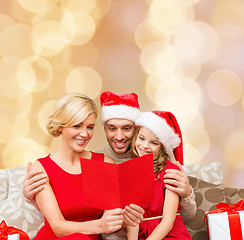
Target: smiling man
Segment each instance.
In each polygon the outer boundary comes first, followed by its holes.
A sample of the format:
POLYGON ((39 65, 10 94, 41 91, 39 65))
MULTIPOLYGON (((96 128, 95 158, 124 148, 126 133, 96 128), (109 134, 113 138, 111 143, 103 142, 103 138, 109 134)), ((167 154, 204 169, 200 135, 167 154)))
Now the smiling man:
MULTIPOLYGON (((101 121, 104 126, 104 128, 108 144, 96 151, 109 156, 118 164, 131 159, 131 144, 135 129, 135 121, 141 113, 137 94, 133 93, 123 94, 115 94, 110 91, 106 91, 101 94, 100 99, 102 114, 101 121)), ((181 171, 177 170, 172 172, 171 170, 165 174, 165 179, 166 187, 180 195, 181 199, 181 214, 185 219, 189 219, 195 215, 196 211, 195 195, 190 185, 188 177, 179 163, 177 165, 180 167, 181 171)), ((119 240, 126 239, 126 233, 124 229, 120 231, 112 234, 103 234, 103 239, 110 240, 119 240)), ((176 154, 176 160, 183 162, 183 147, 182 141, 176 154)))
POLYGON ((130 148, 135 128, 135 121, 141 113, 138 101, 138 97, 135 93, 123 94, 115 94, 109 91, 106 91, 101 94, 100 98, 102 113, 102 117, 101 121, 104 126, 104 128, 108 144, 99 151, 106 152, 110 155, 112 154, 116 163, 123 162, 131 158, 130 148))

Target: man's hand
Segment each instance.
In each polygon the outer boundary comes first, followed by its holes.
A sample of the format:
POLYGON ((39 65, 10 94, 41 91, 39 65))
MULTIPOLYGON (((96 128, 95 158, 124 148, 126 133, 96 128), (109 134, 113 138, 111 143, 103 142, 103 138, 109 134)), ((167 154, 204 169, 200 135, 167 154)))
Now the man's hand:
POLYGON ((189 197, 191 195, 192 189, 187 175, 180 163, 177 160, 176 164, 180 169, 181 170, 171 169, 167 169, 165 174, 164 177, 164 183, 166 184, 166 188, 172 191, 177 193, 180 197, 185 198, 189 197))
POLYGON ((129 226, 135 227, 136 226, 141 222, 143 218, 144 210, 139 206, 134 204, 130 204, 130 205, 125 207, 124 212, 124 223, 129 226))
POLYGON ((100 220, 100 229, 99 233, 112 233, 116 231, 121 229, 122 228, 123 220, 123 210, 119 208, 115 209, 109 210, 104 211, 104 213, 101 219, 100 220))
POLYGON ((47 175, 41 171, 30 171, 31 165, 30 161, 27 165, 27 170, 26 175, 24 179, 23 190, 23 194, 26 199, 30 201, 30 203, 34 205, 35 207, 35 194, 42 190, 44 187, 45 182, 46 184, 47 179, 47 175))

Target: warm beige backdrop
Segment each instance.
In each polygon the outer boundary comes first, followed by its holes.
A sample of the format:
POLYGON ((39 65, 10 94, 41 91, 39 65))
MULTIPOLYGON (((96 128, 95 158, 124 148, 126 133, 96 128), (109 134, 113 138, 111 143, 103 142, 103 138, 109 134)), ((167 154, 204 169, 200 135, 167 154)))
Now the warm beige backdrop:
MULTIPOLYGON (((68 92, 77 91, 85 93, 93 98, 99 103, 99 94, 106 89, 117 93, 134 92, 138 93, 142 110, 147 111, 155 109, 172 111, 179 121, 183 134, 185 163, 205 163, 219 160, 223 165, 225 186, 244 187, 244 97, 243 93, 244 73, 243 57, 244 53, 244 0, 96 0, 0 0, 0 157, 0 168, 6 168, 25 164, 54 150, 59 141, 48 136, 45 129, 45 121, 56 101, 68 92)), ((95 136, 88 149, 95 149, 106 143, 102 127, 98 121, 95 136)))

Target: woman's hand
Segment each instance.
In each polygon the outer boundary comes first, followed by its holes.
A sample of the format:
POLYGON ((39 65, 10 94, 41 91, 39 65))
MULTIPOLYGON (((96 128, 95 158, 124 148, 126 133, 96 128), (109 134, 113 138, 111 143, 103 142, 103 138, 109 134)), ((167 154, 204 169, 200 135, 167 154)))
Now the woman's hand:
POLYGON ((138 225, 142 220, 143 218, 144 210, 139 206, 134 204, 130 204, 130 205, 125 207, 124 212, 124 223, 129 226, 134 227, 138 225))
POLYGON ((104 213, 101 219, 100 220, 100 224, 101 232, 104 233, 112 233, 116 231, 121 229, 122 228, 123 220, 123 210, 119 208, 115 209, 109 210, 104 211, 104 213))

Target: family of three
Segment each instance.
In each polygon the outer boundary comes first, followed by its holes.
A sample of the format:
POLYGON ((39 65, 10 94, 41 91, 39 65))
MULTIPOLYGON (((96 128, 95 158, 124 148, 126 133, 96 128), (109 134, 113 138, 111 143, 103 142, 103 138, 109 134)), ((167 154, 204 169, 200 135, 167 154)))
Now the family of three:
POLYGON ((109 91, 104 91, 100 97, 102 113, 101 117, 108 144, 101 149, 93 152, 85 149, 92 137, 98 112, 95 102, 86 95, 75 93, 68 94, 59 100, 54 111, 48 118, 46 126, 49 134, 55 137, 62 137, 61 144, 57 151, 28 165, 24 183, 23 194, 30 202, 40 210, 46 220, 34 240, 56 239, 109 239, 183 239, 192 239, 184 225, 184 221, 194 216, 196 212, 195 197, 187 176, 182 167, 183 159, 182 135, 177 121, 172 113, 163 111, 141 112, 138 101, 138 97, 135 93, 123 94, 115 94, 109 91), (110 210, 105 210, 93 208, 86 205, 83 200, 81 158, 114 163, 122 163, 132 158, 149 154, 153 153, 154 163, 154 195, 152 201, 142 206, 131 204, 123 209, 118 208, 110 210))

